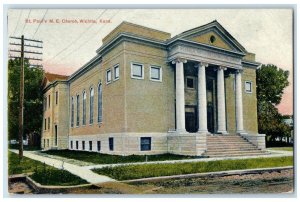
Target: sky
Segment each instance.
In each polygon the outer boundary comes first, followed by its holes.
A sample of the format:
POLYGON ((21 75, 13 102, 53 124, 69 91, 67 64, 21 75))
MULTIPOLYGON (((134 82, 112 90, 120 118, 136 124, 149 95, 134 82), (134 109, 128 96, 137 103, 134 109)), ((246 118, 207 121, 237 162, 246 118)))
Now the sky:
MULTIPOLYGON (((15 36, 19 37, 23 34, 26 38, 34 39, 43 41, 43 66, 46 71, 59 74, 70 75, 86 63, 97 54, 95 52, 102 44, 102 39, 111 31, 123 21, 127 21, 152 28, 171 33, 174 36, 182 32, 216 20, 238 41, 245 47, 247 51, 256 54, 256 61, 265 64, 273 64, 285 70, 290 71, 289 81, 290 85, 285 89, 282 101, 278 106, 279 112, 283 114, 293 114, 293 15, 292 10, 288 9, 159 9, 60 9, 11 9, 8 13, 8 36, 15 36), (84 23, 79 21, 84 19, 84 23)), ((10 42, 16 42, 11 39, 10 42)))

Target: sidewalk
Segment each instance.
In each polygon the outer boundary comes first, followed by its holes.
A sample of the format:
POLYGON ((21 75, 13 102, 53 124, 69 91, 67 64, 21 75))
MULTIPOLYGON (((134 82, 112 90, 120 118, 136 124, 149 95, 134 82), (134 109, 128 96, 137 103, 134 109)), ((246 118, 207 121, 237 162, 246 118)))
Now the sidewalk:
MULTIPOLYGON (((34 151, 24 151, 23 154, 24 156, 34 160, 36 160, 59 169, 64 169, 77 176, 85 180, 90 183, 95 184, 106 182, 116 181, 115 180, 106 176, 96 174, 86 167, 82 167, 68 163, 64 162, 64 161, 52 158, 51 158, 36 154, 35 153, 34 151)), ((11 152, 18 153, 18 151, 16 150, 10 150, 11 152)))

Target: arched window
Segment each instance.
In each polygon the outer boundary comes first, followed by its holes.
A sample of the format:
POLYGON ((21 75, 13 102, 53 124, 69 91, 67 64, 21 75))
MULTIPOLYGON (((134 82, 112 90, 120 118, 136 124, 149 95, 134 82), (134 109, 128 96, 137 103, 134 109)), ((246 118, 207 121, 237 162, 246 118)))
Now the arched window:
POLYGON ((80 97, 78 94, 76 97, 76 105, 77 103, 76 110, 76 126, 79 126, 79 120, 80 106, 80 97))
POLYGON ((102 122, 102 86, 101 82, 98 86, 98 121, 99 123, 102 122))
POLYGON ((71 97, 71 127, 74 127, 74 99, 75 98, 71 97))
POLYGON ((93 122, 93 118, 94 104, 94 90, 92 87, 90 90, 90 119, 89 123, 92 124, 93 122))
POLYGON ((86 93, 84 90, 83 95, 83 104, 82 102, 83 106, 83 111, 82 116, 83 114, 82 121, 82 125, 86 125, 86 93))

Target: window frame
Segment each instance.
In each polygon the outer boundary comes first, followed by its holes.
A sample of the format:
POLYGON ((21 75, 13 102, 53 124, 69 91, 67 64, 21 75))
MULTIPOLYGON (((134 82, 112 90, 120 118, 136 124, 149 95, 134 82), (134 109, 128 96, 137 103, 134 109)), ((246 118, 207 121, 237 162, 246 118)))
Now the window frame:
POLYGON ((106 69, 106 84, 110 84, 112 81, 112 72, 110 68, 108 69, 106 69), (108 72, 110 72, 110 80, 108 80, 108 72))
POLYGON ((74 96, 72 96, 71 99, 71 128, 75 127, 74 126, 74 116, 75 112, 74 101, 74 96))
POLYGON ((98 140, 97 143, 97 151, 100 152, 101 150, 101 141, 98 140))
POLYGON ((160 66, 154 65, 150 65, 149 74, 150 75, 150 79, 151 81, 162 82, 162 67, 160 66), (152 68, 157 69, 159 69, 159 79, 152 78, 152 70, 151 72, 152 68))
POLYGON ((85 89, 82 94, 82 126, 85 126, 86 124, 86 107, 87 109, 86 104, 87 97, 85 89))
POLYGON ((245 91, 245 93, 250 94, 254 93, 253 92, 253 82, 248 80, 244 82, 246 83, 244 84, 245 86, 244 85, 245 91), (250 91, 247 90, 247 84, 250 84, 250 91))
POLYGON ((89 125, 92 125, 94 122, 94 101, 95 91, 93 87, 90 88, 89 104, 89 110, 90 108, 89 113, 89 125), (93 90, 93 94, 92 96, 92 92, 93 90))
POLYGON ((57 106, 58 104, 58 91, 56 91, 55 94, 55 102, 57 106))
POLYGON ((119 64, 117 64, 113 66, 114 74, 113 78, 115 78, 112 80, 116 81, 120 79, 120 68, 119 64), (116 69, 118 69, 118 77, 116 77, 116 69))
POLYGON ((144 78, 144 64, 136 62, 131 62, 131 77, 132 79, 136 79, 143 80, 144 78), (141 66, 142 70, 141 73, 143 74, 140 76, 134 75, 133 73, 133 69, 134 65, 141 66))
POLYGON ((97 98, 98 98, 97 102, 98 100, 97 105, 97 121, 98 123, 102 123, 103 119, 103 89, 102 82, 99 82, 98 87, 98 93, 97 98), (99 104, 101 103, 101 105, 99 104), (100 115, 101 113, 101 117, 100 115), (101 99, 101 102, 100 101, 101 99))
POLYGON ((80 125, 80 96, 78 93, 76 96, 76 127, 79 127, 80 125))
POLYGON ((82 144, 82 150, 85 151, 85 141, 83 139, 82 144))
POLYGON ((152 137, 140 137, 140 151, 151 151, 152 147, 152 137), (149 140, 149 144, 143 144, 143 139, 145 139, 149 140), (146 148, 145 150, 145 146, 148 146, 147 150, 146 148))
POLYGON ((188 89, 194 89, 195 90, 196 89, 195 82, 195 78, 194 77, 186 76, 185 82, 186 80, 185 85, 185 87, 188 89), (188 79, 192 79, 193 81, 193 87, 188 87, 188 79))
POLYGON ((89 151, 92 151, 93 146, 93 142, 91 141, 89 141, 89 151))
POLYGON ((109 137, 109 151, 114 151, 114 138, 113 137, 109 137))
POLYGON ((51 104, 51 100, 50 102, 51 98, 49 93, 48 97, 49 101, 48 99, 48 107, 50 110, 51 104))

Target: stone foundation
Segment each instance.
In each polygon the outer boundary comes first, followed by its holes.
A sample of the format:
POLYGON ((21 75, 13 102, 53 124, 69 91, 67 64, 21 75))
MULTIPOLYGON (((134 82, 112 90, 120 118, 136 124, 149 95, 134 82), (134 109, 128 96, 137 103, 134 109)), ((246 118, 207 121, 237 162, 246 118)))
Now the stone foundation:
POLYGON ((207 148, 206 141, 207 134, 205 133, 187 133, 181 134, 174 132, 176 133, 169 133, 168 138, 167 136, 168 144, 168 152, 174 154, 185 155, 196 156, 200 156, 205 152, 207 148))
POLYGON ((266 135, 264 134, 253 134, 241 133, 240 135, 254 145, 259 149, 263 149, 262 150, 266 149, 266 144, 265 139, 266 135))

